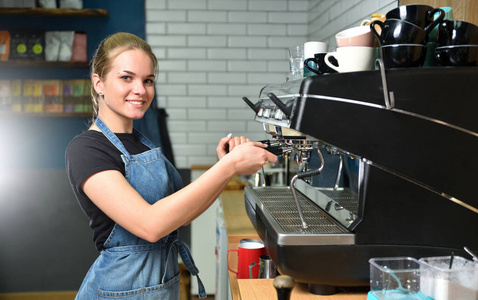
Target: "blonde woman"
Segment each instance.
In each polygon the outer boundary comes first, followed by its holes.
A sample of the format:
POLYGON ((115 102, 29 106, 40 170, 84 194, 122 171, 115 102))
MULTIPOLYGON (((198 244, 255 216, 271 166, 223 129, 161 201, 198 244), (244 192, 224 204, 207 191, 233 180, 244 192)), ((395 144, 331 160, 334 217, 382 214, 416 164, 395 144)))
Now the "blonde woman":
MULTIPOLYGON (((93 230, 95 243, 100 255, 91 267, 78 292, 77 299, 179 299, 179 279, 178 254, 194 276, 198 273, 187 247, 177 236, 177 228, 189 224, 212 204, 232 177, 237 174, 252 174, 268 161, 275 162, 278 158, 264 149, 264 145, 258 142, 251 142, 243 137, 225 137, 220 140, 217 149, 219 161, 199 178, 184 188, 178 173, 158 149, 133 127, 133 120, 142 118, 153 100, 157 65, 157 61, 148 44, 137 36, 127 33, 117 33, 105 39, 96 51, 91 66, 92 94, 95 116, 93 124, 88 130, 74 138, 67 148, 66 155, 67 172, 74 192, 82 209, 90 220, 90 226, 93 230)), ((198 276, 200 298, 206 295, 198 276)))

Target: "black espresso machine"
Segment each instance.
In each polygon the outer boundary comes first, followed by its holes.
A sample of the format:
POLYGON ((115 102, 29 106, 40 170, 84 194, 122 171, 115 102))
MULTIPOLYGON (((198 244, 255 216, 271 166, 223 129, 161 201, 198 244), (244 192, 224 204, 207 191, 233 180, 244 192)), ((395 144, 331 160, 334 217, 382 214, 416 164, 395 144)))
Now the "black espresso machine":
POLYGON ((245 188, 245 202, 248 215, 280 273, 292 276, 296 281, 308 284, 309 291, 318 294, 334 294, 338 287, 369 286, 369 259, 373 257, 409 256, 414 258, 459 255, 471 259, 464 247, 478 253, 478 68, 417 68, 385 70, 377 59, 376 70, 360 72, 321 75, 264 87, 256 103, 243 98, 255 112, 255 120, 262 123, 266 132, 271 134, 269 149, 296 163, 299 168, 287 186, 255 186, 245 188), (327 171, 334 176, 332 182, 320 178, 327 171))

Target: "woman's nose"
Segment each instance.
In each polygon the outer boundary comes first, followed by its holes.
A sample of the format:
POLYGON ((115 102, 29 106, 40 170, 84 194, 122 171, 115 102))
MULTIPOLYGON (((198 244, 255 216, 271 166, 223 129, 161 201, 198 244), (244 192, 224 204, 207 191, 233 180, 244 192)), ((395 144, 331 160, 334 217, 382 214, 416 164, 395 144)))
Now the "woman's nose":
POLYGON ((134 88, 133 87, 133 92, 136 94, 144 94, 145 92, 145 88, 143 84, 143 82, 139 81, 141 82, 136 82, 134 88))

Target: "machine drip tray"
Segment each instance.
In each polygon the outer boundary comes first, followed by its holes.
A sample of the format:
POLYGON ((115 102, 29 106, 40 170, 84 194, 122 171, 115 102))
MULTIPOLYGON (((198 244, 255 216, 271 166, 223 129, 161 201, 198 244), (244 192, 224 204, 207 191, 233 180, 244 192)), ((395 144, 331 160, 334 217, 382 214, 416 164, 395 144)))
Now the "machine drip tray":
POLYGON ((297 207, 289 187, 275 187, 269 188, 265 188, 254 188, 250 190, 254 195, 253 198, 261 204, 257 205, 264 208, 268 211, 274 222, 270 222, 271 224, 276 223, 279 228, 275 228, 277 233, 284 234, 346 234, 350 232, 320 208, 313 202, 300 193, 298 193, 299 202, 303 211, 304 217, 308 225, 308 229, 302 229, 301 222, 297 207))

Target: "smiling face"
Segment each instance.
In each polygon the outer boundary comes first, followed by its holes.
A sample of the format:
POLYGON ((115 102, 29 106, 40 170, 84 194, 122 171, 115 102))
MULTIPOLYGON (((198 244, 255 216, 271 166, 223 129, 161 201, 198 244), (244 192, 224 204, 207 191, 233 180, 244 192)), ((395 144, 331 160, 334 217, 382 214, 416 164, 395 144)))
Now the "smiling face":
POLYGON ((136 49, 124 51, 114 58, 108 71, 102 79, 98 74, 93 74, 93 82, 96 92, 101 95, 99 107, 99 116, 108 126, 114 132, 131 132, 132 128, 133 120, 142 118, 153 100, 154 94, 154 66, 151 57, 141 50, 136 49))

